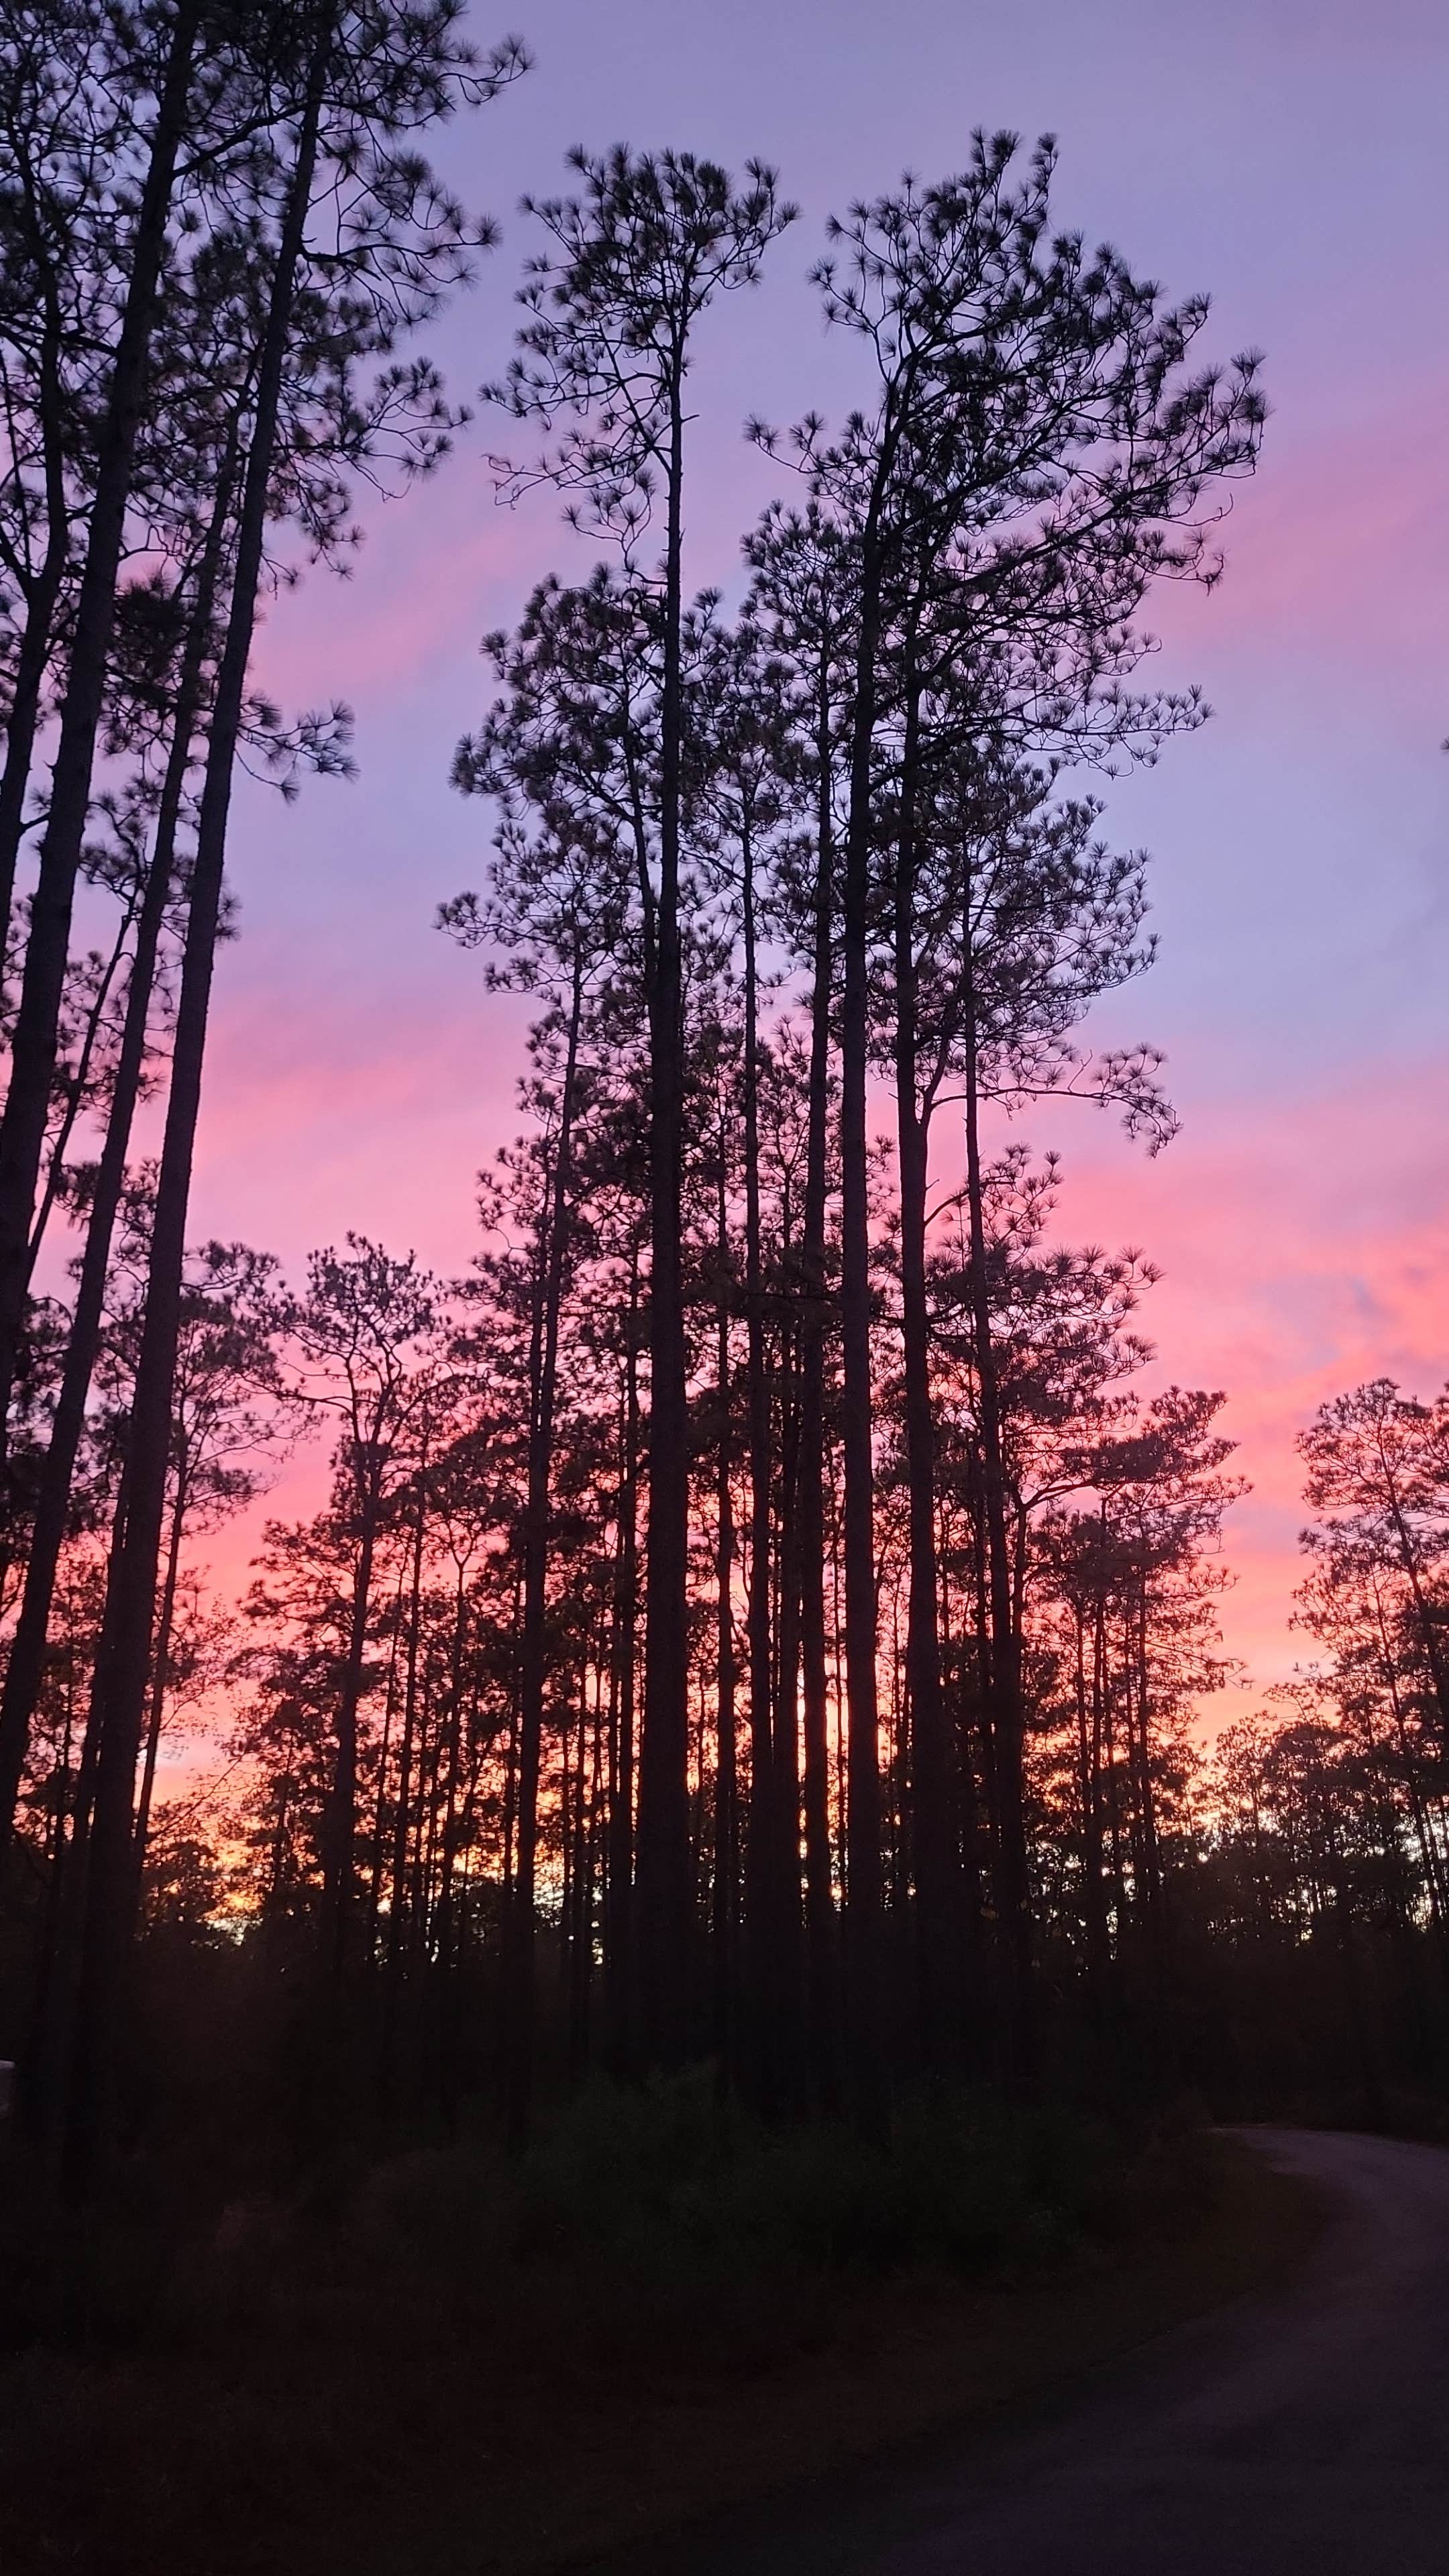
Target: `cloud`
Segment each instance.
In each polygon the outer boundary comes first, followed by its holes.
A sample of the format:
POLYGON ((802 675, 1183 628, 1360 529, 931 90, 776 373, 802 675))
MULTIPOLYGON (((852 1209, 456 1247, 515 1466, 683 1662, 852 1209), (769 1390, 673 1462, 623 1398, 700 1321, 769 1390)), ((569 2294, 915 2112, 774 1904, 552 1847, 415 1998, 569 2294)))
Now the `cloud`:
POLYGON ((1313 388, 1313 411, 1292 407, 1269 420, 1258 473, 1233 489, 1217 537, 1228 569, 1205 614, 1189 592, 1158 593, 1153 614, 1165 640, 1203 662, 1267 667, 1300 685, 1326 666, 1352 671, 1378 708, 1409 682, 1413 709, 1421 698, 1442 697, 1442 603, 1449 580, 1449 494, 1442 468, 1443 428, 1449 385, 1443 374, 1410 371, 1376 387, 1373 407, 1324 425, 1320 387, 1313 388))
POLYGON ((1295 1438, 1322 1400, 1369 1377, 1390 1374, 1416 1394, 1433 1394, 1449 1374, 1449 1116, 1449 1063, 1433 1058, 1361 1064, 1335 1086, 1257 1100, 1229 1093, 1197 1104, 1182 1138, 1154 1164, 1135 1158, 1096 1121, 1054 1134, 1067 1159, 1060 1232, 1142 1245, 1165 1274, 1143 1307, 1142 1324, 1158 1346, 1152 1382, 1178 1381, 1225 1390, 1224 1429, 1240 1443, 1236 1465, 1252 1481, 1252 1497, 1230 1515, 1226 1549, 1238 1580, 1222 1609, 1228 1643, 1265 1679, 1281 1675, 1304 1650, 1288 1629, 1302 1515, 1295 1438))
POLYGON ((277 1251, 294 1268, 305 1251, 352 1228, 450 1271, 462 1267, 473 1249, 473 1176, 516 1127, 515 1083, 522 1063, 523 1007, 507 998, 484 996, 475 962, 465 987, 449 979, 429 1010, 417 995, 397 997, 384 1023, 366 1021, 345 992, 321 998, 307 1014, 279 1014, 254 991, 218 1013, 200 1143, 193 1230, 239 1232, 277 1251))

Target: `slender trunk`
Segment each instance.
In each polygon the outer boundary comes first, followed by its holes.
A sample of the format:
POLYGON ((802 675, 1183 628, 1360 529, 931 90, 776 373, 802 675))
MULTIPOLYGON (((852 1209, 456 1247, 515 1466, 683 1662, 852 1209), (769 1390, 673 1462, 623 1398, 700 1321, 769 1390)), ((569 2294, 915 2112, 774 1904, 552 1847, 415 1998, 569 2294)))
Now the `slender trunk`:
POLYGON ((1166 1881, 1158 1826, 1151 1743, 1152 1708, 1148 1640, 1148 1602, 1146 1575, 1140 1579, 1132 1624, 1135 1673, 1136 1724, 1147 1927, 1151 1946, 1153 1975, 1162 2001, 1168 1964, 1167 1953, 1168 1934, 1166 1881))
POLYGON ((833 2105, 838 2087, 838 1969, 829 1812, 828 1698, 825 1590, 826 1573, 824 1384, 827 1283, 826 1221, 831 983, 834 917, 831 717, 827 655, 823 649, 817 708, 817 831, 811 1036, 807 1104, 807 1154, 803 1215, 797 1523, 800 1576, 806 1905, 811 2053, 816 2088, 823 2105, 833 2105))
POLYGON ((608 1834, 608 1899, 605 1921, 605 2003, 607 2061, 611 2072, 622 2077, 635 2063, 636 2036, 635 1769, 636 1644, 638 1617, 638 1462, 640 1442, 638 1367, 639 1274, 637 1252, 631 1261, 630 1296, 626 1319, 625 1381, 620 1432, 618 1535, 613 1608, 613 1692, 617 1714, 615 1771, 611 1783, 608 1834))
POLYGON ((568 2057, 571 2078, 576 2084, 586 2073, 590 2054, 595 1941, 595 1891, 599 1817, 601 1808, 603 1759, 601 1709, 597 1692, 588 1733, 589 1748, 587 1788, 580 1802, 574 1875, 575 1904, 568 2006, 568 2057))
POLYGON ((996 1898, 1003 1957, 1005 2073, 1011 2090, 1029 2092, 1035 2077, 1034 2002, 1024 1792, 1024 1740, 1020 1640, 1015 1624, 999 1388, 992 1329, 980 1144, 978 1035, 974 992, 968 990, 964 1020, 966 1146, 972 1316, 980 1415, 980 1461, 990 1622, 990 1690, 998 1837, 996 1898))
POLYGON ((561 1995, 568 1993, 568 1953, 571 1936, 573 1847, 572 1840, 571 1776, 572 1714, 566 1689, 560 1692, 556 1724, 559 1758, 557 1816, 560 1883, 558 1920, 557 1973, 561 1995))
POLYGON ((121 915, 111 949, 89 1008, 73 1077, 67 1083, 64 1109, 47 1157, 45 1181, 33 1223, 28 1249, 27 1290, 65 1177, 65 1158, 86 1101, 87 1088, 109 1001, 122 962, 126 942, 137 916, 136 892, 134 888, 121 915))
POLYGON ((455 1891, 463 1816, 463 1692, 462 1679, 468 1624, 465 1568, 461 1563, 457 1570, 453 1625, 448 1672, 447 1780, 440 1898, 444 1929, 442 1946, 445 1964, 451 1959, 455 1925, 455 1891))
POLYGON ((127 1004, 57 1402, 39 1481, 23 1596, 0 1698, 0 1858, 8 1837, 40 1684, 55 1575, 68 1517, 71 1486, 99 1340, 114 1229, 124 1188, 130 1137, 145 1064, 146 1040, 159 948, 174 871, 175 841, 201 696, 238 464, 239 423, 233 423, 215 503, 179 680, 176 716, 158 810, 153 856, 137 925, 127 1004))
POLYGON ((422 1813, 416 1864, 416 1894, 413 1912, 413 1971, 417 1976, 430 1961, 434 1952, 436 1876, 440 1812, 439 1789, 442 1767, 443 1731, 432 1729, 432 1695, 430 1674, 424 1677, 422 1729, 422 1813))
MULTIPOLYGON (((1094 2015, 1100 2019, 1105 2004, 1110 1963, 1104 1871, 1104 1827, 1102 1774, 1105 1654, 1104 1574, 1100 1572, 1093 1621, 1092 1669, 1090 1714, 1084 1760, 1083 1809, 1085 1899, 1088 1969, 1094 2015)), ((1103 1561, 1105 1566, 1105 1506, 1103 1513, 1103 1561)))
POLYGON ((775 1778, 771 1652, 771 1426, 764 1329, 759 1144, 758 982, 753 842, 747 823, 742 836, 744 981, 743 1074, 743 1157, 745 1192, 745 1321, 750 1519, 747 1597, 747 1650, 749 1685, 750 1791, 746 1848, 746 1931, 748 1944, 751 2070, 756 2094, 767 2109, 777 2108, 783 2075, 779 2018, 779 1831, 775 1778))
POLYGON ((546 1674, 546 1616, 550 1506, 560 1322, 567 1262, 576 1084, 583 1004, 583 958, 575 952, 553 1171, 540 1215, 534 1324, 530 1362, 531 1403, 524 1532, 523 1621, 520 1691, 520 1738, 516 1875, 504 1969, 505 2061, 505 2117, 509 2140, 516 2149, 527 2136, 531 2108, 534 2033, 535 1863, 539 1775, 546 1674))
POLYGON ((451 2131, 457 2115, 458 1949, 458 1857, 464 1814, 462 1678, 467 1619, 465 1568, 458 1564, 448 1682, 447 1765, 438 1915, 437 1971, 438 2102, 446 2125, 451 2131))
POLYGON ((350 1963, 356 1831, 359 1717, 364 1682, 373 1572, 381 1502, 375 1461, 369 1460, 359 1492, 358 1554, 355 1562, 347 1648, 337 1706, 334 1759, 323 1823, 322 1847, 323 1883, 320 1933, 325 1979, 335 1992, 343 1984, 350 1963))
POLYGON ((70 548, 71 526, 66 485, 66 441, 61 416, 60 358, 64 329, 54 265, 42 247, 41 227, 35 226, 31 246, 43 275, 44 318, 37 372, 38 413, 44 462, 46 548, 39 568, 25 586, 25 618, 10 696, 4 767, 0 775, 0 955, 7 948, 27 790, 45 680, 55 640, 55 619, 70 548))
POLYGON ((911 1923, 910 1890, 913 1837, 906 1793, 908 1769, 905 1692, 905 1664, 901 1649, 900 1590, 898 1581, 891 1586, 889 1670, 890 1674, 890 1705, 887 1726, 886 1806, 884 1835, 889 1902, 887 1936, 896 1989, 905 1987, 903 1951, 907 1948, 911 1923))
POLYGON ((392 1846, 388 1928, 385 1956, 385 1993, 381 2036, 379 2090, 384 2110, 390 2106, 393 2090, 397 2013, 404 1962, 404 1928, 408 1910, 408 1845, 418 1712, 419 1660, 428 1461, 426 1439, 417 1476, 412 1537, 404 1684, 403 1729, 399 1755, 399 1777, 392 1846))
MULTIPOLYGON (((89 1009, 74 1073, 56 1089, 65 1095, 59 1127, 50 1142, 45 1183, 32 1227, 26 1258, 26 1291, 28 1295, 38 1255, 61 1189, 69 1145, 84 1102, 92 1064, 115 978, 120 968, 126 941, 135 917, 134 892, 123 913, 89 1009)), ((0 1591, 9 1574, 15 1532, 0 1518, 0 1591)))
POLYGON ((12 1041, 10 1082, 0 1129, 0 1441, 3 1445, 26 1302, 29 1242, 56 1055, 76 881, 88 817, 95 750, 103 710, 120 559, 146 389, 177 157, 187 122, 193 57, 201 16, 200 0, 178 0, 133 238, 129 281, 103 421, 47 821, 32 904, 20 1001, 12 1041))
POLYGON ((719 1294, 717 1330, 717 1399, 719 1431, 716 1476, 716 1756, 713 1921, 715 1961, 715 2038, 722 2067, 732 2072, 737 2044, 736 2007, 740 1837, 737 1762, 736 1659, 733 1596, 735 1551, 727 1186, 727 1126, 720 1120, 717 1231, 719 1294))
POLYGON ((0 942, 7 943, 14 900, 14 882, 24 828, 24 809, 38 725, 42 688, 50 661, 64 556, 64 549, 51 577, 41 574, 27 592, 25 622, 18 653, 10 709, 5 728, 6 744, 4 767, 0 775, 0 942))
POLYGON ((926 2067, 939 2070, 955 2062, 960 2045, 960 1915, 952 1768, 947 1740, 941 1678, 936 1547, 935 1436, 931 1397, 926 1241, 930 1105, 920 1099, 915 921, 919 728, 919 688, 908 687, 894 904, 895 1065, 900 1213, 904 1403, 909 1521, 909 1587, 906 1668, 910 1731, 911 1838, 916 1896, 916 1968, 922 2049, 926 2067))
POLYGON ((655 968, 650 995, 650 1168, 651 1212, 649 1493, 644 1707, 641 1739, 637 1885, 641 2043, 650 2063, 677 2064, 687 2050, 694 1907, 689 1857, 687 1580, 688 1576, 689 1428, 682 1278, 683 1000, 679 901, 682 722, 681 631, 683 412, 681 347, 671 385, 661 715, 661 832, 655 968))
POLYGON ((1102 1662, 1102 1749, 1115 1938, 1114 1965, 1123 1959, 1127 1918, 1126 1877, 1123 1855, 1120 1770, 1116 1751, 1116 1694, 1108 1661, 1104 1610, 1102 1662))
POLYGON ((180 1466, 173 1500, 165 1572, 154 1649, 144 1758, 135 1829, 135 1864, 138 1886, 143 1882, 151 1810, 165 1705, 169 1661, 175 1614, 187 1499, 186 1474, 180 1466))
MULTIPOLYGON (((136 1760, 151 1640, 190 1185, 234 763, 242 715, 296 278, 312 188, 331 31, 329 19, 316 48, 274 273, 238 534, 231 611, 218 676, 197 835, 128 1463, 129 1488, 122 1595, 114 1640, 97 1677, 102 1701, 102 1735, 66 2162, 73 2188, 85 2187, 106 2127, 106 2071, 131 1929, 129 1861, 136 1760)), ((346 1890, 333 1867, 337 1910, 333 1951, 340 1951, 346 1890)))
MULTIPOLYGON (((63 2107, 66 2068, 74 2014, 87 1889, 88 1864, 101 1732, 98 1675, 94 1667, 75 1787, 72 1823, 53 1947, 41 1955, 33 1996, 22 2086, 22 2114, 32 2135, 49 2136, 63 2107)), ((113 1632, 117 1614, 127 1498, 123 1471, 112 1512, 97 1664, 113 1632)))
POLYGON ((834 1814, 835 1866, 843 1897, 848 1894, 849 1844, 848 1819, 849 1767, 848 1727, 841 1646, 844 1634, 843 1514, 834 1443, 827 1442, 826 1459, 830 1569, 831 1633, 830 1694, 833 1712, 836 1793, 834 1814))
POLYGON ((378 1964, 378 1930, 387 1847, 387 1794, 389 1765, 392 1755, 394 1723, 397 1711, 399 1649, 402 1627, 404 1573, 399 1580, 392 1616, 382 1733, 373 1806, 372 1860, 369 1872, 364 1939, 364 1957, 370 1970, 378 1964))
POLYGON ((802 1968, 801 1828, 802 1788, 800 1749, 801 1595, 798 1502, 799 1405, 795 1386, 791 1335, 783 1328, 778 1339, 779 1437, 777 1580, 774 1588, 776 1641, 773 1677, 773 1787, 776 2013, 785 2105, 800 2100, 802 2064, 802 1968))
POLYGON ((951 1860, 957 1875, 963 1987, 962 2047, 967 2056, 979 2057, 981 2030, 979 1999, 982 1992, 983 1923, 981 1901, 980 1836, 972 1722, 971 1654, 965 1626, 965 1601, 960 1602, 961 1626, 954 1625, 951 1569, 962 1553, 955 1539, 951 1515, 943 1504, 940 1513, 939 1560, 942 1571, 940 1650, 954 1798, 954 1846, 951 1860))
POLYGON ((50 578, 43 573, 29 589, 7 725, 4 769, 0 774, 0 939, 7 942, 14 898, 14 881, 24 827, 24 808, 38 724, 42 688, 51 656, 64 553, 50 578))
MULTIPOLYGON (((45 2026, 49 1996, 58 1954, 68 1880, 68 1865, 77 1819, 78 1792, 72 1777, 76 1659, 73 1650, 68 1662, 64 1732, 60 1762, 52 1785, 55 1807, 49 1872, 40 1924, 31 2001, 31 2040, 45 2026)), ((39 2126, 35 2082, 36 2062, 28 2051, 22 2067, 20 2110, 22 2121, 33 2130, 39 2126)))
POLYGON ((843 909, 843 989, 841 1043, 842 1322, 845 1600, 849 1770, 845 1965, 851 2078, 858 2113, 866 2127, 877 2127, 883 2115, 881 1948, 882 1887, 871 1357, 871 1302, 866 1098, 869 1049, 869 900, 877 653, 879 644, 881 567, 878 552, 867 540, 857 659, 843 909))
POLYGON ((514 1838, 519 1732, 517 1690, 510 1693, 508 1736, 505 1758, 505 1776, 502 1815, 501 1889, 501 1944, 506 1946, 514 1892, 514 1838))

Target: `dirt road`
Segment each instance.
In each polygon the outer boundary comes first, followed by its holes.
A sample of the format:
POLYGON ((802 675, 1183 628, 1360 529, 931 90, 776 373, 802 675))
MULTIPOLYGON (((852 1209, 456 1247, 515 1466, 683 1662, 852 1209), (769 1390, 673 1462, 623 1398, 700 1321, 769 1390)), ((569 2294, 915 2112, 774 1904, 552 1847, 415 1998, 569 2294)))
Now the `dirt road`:
POLYGON ((1261 2153, 1330 2193, 1335 2214, 1298 2281, 1161 2337, 1114 2383, 1026 2434, 852 2474, 842 2488, 740 2516, 711 2536, 640 2554, 641 2575, 674 2576, 1449 2576, 1449 2151, 1367 2137, 1270 2129, 1243 2133, 1261 2153))

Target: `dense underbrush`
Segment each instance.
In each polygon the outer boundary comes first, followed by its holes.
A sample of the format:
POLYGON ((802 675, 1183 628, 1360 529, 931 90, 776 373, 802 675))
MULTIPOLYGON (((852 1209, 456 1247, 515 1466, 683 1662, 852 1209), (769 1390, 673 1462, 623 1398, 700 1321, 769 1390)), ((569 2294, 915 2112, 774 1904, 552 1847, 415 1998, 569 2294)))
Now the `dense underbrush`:
POLYGON ((970 2291, 1068 2276, 1202 2224, 1219 2182, 1210 2143, 1187 2126, 1120 2131, 1061 2111, 1014 2112, 973 2095, 906 2101, 876 2144, 833 2122, 771 2129, 719 2104, 707 2073, 641 2091, 593 2087, 512 2167, 482 2142, 416 2148, 375 2165, 324 2198, 239 2197, 202 2218, 154 2167, 131 2174, 115 2202, 81 2226, 10 2194, 4 2246, 8 2334, 0 2476, 9 2497, 14 2564, 106 2571, 243 2569, 298 2547, 302 2566, 330 2564, 315 2535, 393 2512, 405 2488, 435 2489, 473 2458, 542 2456, 570 2422, 619 2427, 643 2408, 711 2398, 811 2353, 849 2352, 882 2296, 940 2308, 970 2291))

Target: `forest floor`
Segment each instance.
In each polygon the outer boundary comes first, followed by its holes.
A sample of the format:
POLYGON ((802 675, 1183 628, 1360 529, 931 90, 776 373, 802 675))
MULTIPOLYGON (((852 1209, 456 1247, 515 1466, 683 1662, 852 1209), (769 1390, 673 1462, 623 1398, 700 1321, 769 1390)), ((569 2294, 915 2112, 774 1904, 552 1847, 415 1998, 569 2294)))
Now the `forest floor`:
POLYGON ((726 2513, 608 2564, 623 2576, 940 2576, 990 2569, 1031 2576, 1269 2576, 1304 2567, 1325 2576, 1443 2576, 1449 2491, 1442 2402, 1449 2364, 1449 2157, 1442 2148, 1373 2134, 1270 2126, 1250 2133, 1253 2153, 1322 2194, 1328 2219, 1306 2263, 1152 2339, 1058 2397, 965 2437, 956 2427, 726 2513))
MULTIPOLYGON (((557 2228, 558 2179, 535 2245, 500 2252, 476 2217, 477 2166, 450 2154, 401 2158, 371 2179, 344 2227, 300 2237, 265 2203, 233 2206, 136 2330, 150 2238, 89 2249, 82 2333, 38 2338, 0 2368, 0 2470, 7 2576, 262 2576, 530 2576, 618 2557, 719 2511, 945 2429, 984 2430, 1045 2404, 1167 2327, 1290 2271, 1312 2244, 1321 2216, 1315 2196, 1228 2141, 1192 2132, 1119 2154, 1059 2226, 1028 2193, 971 2267, 953 2259, 764 2261, 758 2217, 742 2222, 754 2250, 692 2270, 640 2240, 597 2251, 557 2228)), ((817 2205, 832 2183, 806 2175, 817 2205)))

